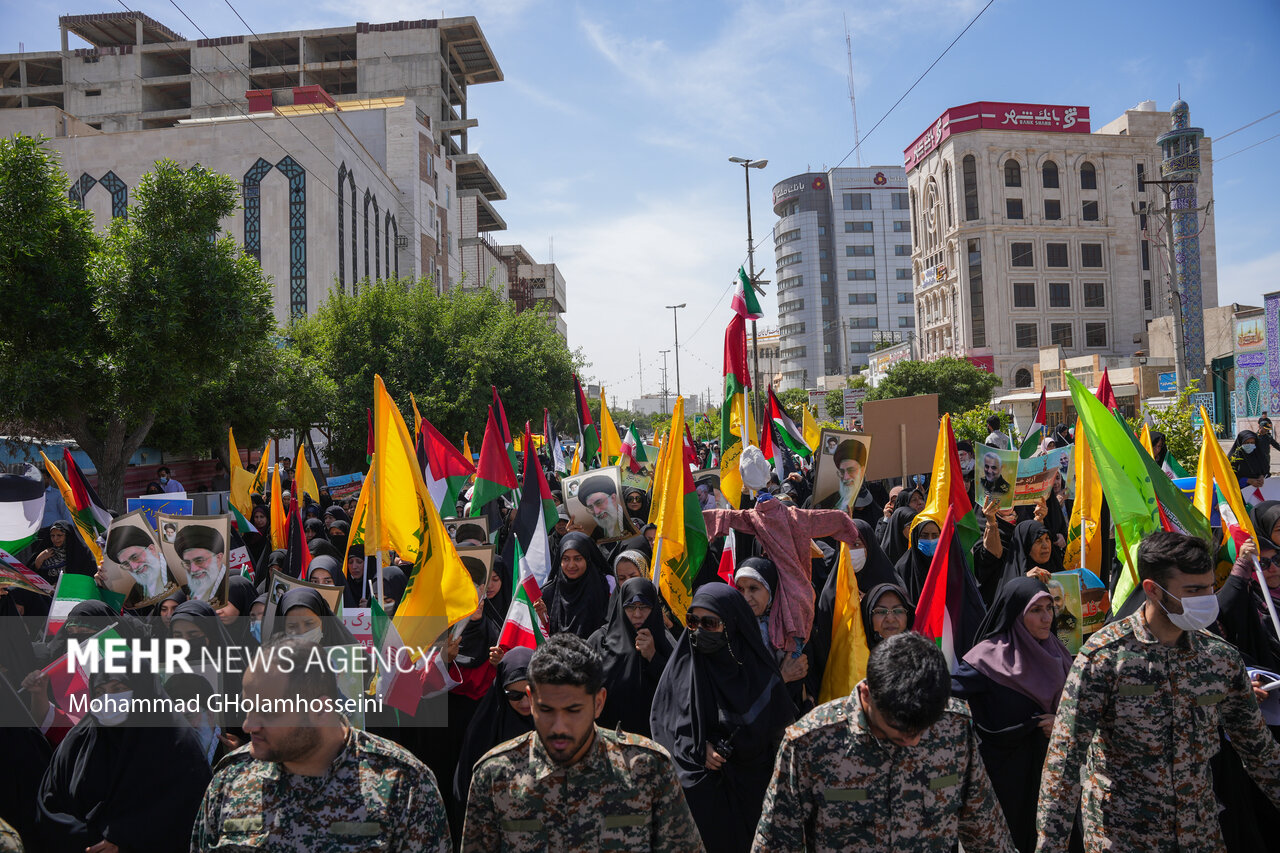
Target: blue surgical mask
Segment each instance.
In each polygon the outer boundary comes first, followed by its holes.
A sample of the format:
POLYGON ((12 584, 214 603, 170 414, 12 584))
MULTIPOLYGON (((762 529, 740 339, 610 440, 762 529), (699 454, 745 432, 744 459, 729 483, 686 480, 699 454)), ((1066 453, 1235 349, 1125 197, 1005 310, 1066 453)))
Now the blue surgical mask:
POLYGON ((252 621, 249 626, 251 635, 259 642, 261 642, 262 624, 261 619, 256 621, 252 621))
POLYGON ((927 556, 932 556, 936 553, 938 539, 919 539, 917 542, 917 549, 927 556))
POLYGON ((1252 453, 1256 449, 1256 445, 1252 444, 1245 444, 1241 446, 1244 453, 1252 453))

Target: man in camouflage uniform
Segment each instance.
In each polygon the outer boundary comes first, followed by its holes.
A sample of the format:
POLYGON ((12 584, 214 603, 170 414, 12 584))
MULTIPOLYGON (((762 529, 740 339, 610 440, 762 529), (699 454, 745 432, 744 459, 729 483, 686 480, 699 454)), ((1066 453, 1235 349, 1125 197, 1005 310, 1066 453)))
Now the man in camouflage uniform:
MULTIPOLYGON (((432 771, 398 745, 354 728, 337 712, 277 713, 249 711, 243 726, 253 741, 228 755, 218 765, 201 805, 193 831, 191 851, 265 850, 298 853, 357 850, 449 853, 451 845, 445 810, 432 771)), ((271 666, 246 672, 243 682, 244 697, 256 700, 339 697, 335 676, 327 667, 306 669, 303 664, 319 646, 312 642, 289 636, 267 644, 262 651, 273 652, 271 666), (280 663, 286 651, 295 664, 292 673, 282 672, 280 663)))
POLYGON ((604 706, 603 671, 599 656, 585 641, 573 634, 560 634, 538 648, 531 660, 528 672, 535 731, 506 742, 487 753, 475 766, 467 805, 462 850, 474 853, 498 853, 502 851, 594 851, 602 849, 691 853, 704 849, 668 752, 646 737, 599 729, 594 721, 604 706))
POLYGON ((752 849, 764 853, 795 851, 894 851, 898 853, 951 853, 958 839, 967 853, 1016 853, 1004 816, 983 765, 967 704, 950 698, 950 675, 945 657, 934 644, 915 632, 890 637, 874 648, 867 663, 867 678, 856 686, 853 695, 821 705, 785 731, 752 849))
POLYGON ((1273 803, 1280 805, 1280 746, 1266 729, 1239 653, 1227 643, 1201 629, 1217 618, 1213 559, 1206 543, 1178 533, 1160 532, 1147 537, 1138 549, 1138 571, 1148 600, 1131 616, 1098 630, 1082 650, 1070 672, 1057 715, 1040 790, 1037 851, 1066 851, 1078 803, 1081 807, 1086 851, 1140 850, 1146 853, 1224 851, 1208 762, 1220 747, 1219 725, 1224 729, 1247 770, 1273 803), (1086 774, 1082 800, 1081 767, 1086 774))

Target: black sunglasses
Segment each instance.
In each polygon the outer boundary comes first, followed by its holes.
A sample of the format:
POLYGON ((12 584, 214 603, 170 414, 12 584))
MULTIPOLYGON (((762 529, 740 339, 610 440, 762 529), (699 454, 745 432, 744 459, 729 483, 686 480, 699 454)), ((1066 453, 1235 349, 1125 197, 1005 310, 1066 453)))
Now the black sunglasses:
POLYGON ((697 630, 701 628, 712 631, 720 631, 724 623, 720 617, 711 615, 701 617, 694 615, 688 615, 686 619, 686 624, 689 630, 697 630))
POLYGON ((507 701, 515 702, 527 696, 526 691, 514 690, 505 690, 505 694, 507 701))

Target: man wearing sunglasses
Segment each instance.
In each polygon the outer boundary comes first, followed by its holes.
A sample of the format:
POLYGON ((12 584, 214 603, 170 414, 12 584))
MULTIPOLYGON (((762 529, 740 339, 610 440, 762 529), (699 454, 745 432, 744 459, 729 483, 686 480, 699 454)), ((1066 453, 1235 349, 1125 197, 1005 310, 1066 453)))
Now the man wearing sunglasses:
POLYGON ((865 678, 848 697, 821 705, 788 729, 781 745, 752 848, 760 853, 809 850, 884 851, 944 853, 960 842, 966 852, 1016 853, 1008 828, 978 752, 976 735, 967 704, 950 698, 950 673, 944 654, 921 634, 909 632, 887 637, 870 652, 865 678))
POLYGON ((491 750, 474 768, 467 804, 462 844, 463 853, 494 853, 509 850, 587 851, 605 849, 636 851, 700 851, 704 849, 669 754, 650 739, 622 732, 600 729, 594 722, 605 704, 604 669, 598 653, 582 638, 568 633, 555 635, 534 652, 528 667, 528 690, 535 730, 491 750))

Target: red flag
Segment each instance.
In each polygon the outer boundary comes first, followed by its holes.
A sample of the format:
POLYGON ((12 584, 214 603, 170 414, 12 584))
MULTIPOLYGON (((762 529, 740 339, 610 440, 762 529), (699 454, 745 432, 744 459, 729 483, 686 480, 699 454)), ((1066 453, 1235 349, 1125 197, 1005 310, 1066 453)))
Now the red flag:
POLYGON ((367 421, 368 425, 366 457, 366 464, 371 466, 374 449, 374 437, 372 411, 367 408, 367 421))
POLYGON ((494 406, 498 413, 498 420, 504 445, 510 447, 513 443, 512 437, 504 407, 495 386, 491 384, 491 388, 494 402, 494 406))
POLYGON ((288 571, 292 576, 303 580, 307 580, 307 573, 311 560, 311 556, 299 510, 299 500, 293 499, 290 504, 286 529, 286 547, 288 555, 288 571))
POLYGON ((476 473, 475 485, 473 490, 471 516, 480 515, 485 507, 491 502, 518 489, 516 477, 506 450, 493 408, 489 407, 488 418, 476 473))
POLYGON ((699 468, 699 463, 696 451, 696 445, 692 436, 688 423, 686 421, 685 425, 684 448, 684 454, 685 462, 695 468, 699 468))
POLYGON ((1118 402, 1109 379, 1107 368, 1104 368, 1103 374, 1096 391, 1095 396, 1112 412, 1116 411, 1118 402))
POLYGON ((979 625, 984 617, 985 609, 976 581, 967 566, 955 525, 955 508, 950 508, 947 513, 930 567, 917 605, 914 630, 939 644, 953 673, 964 655, 972 648, 979 625))

